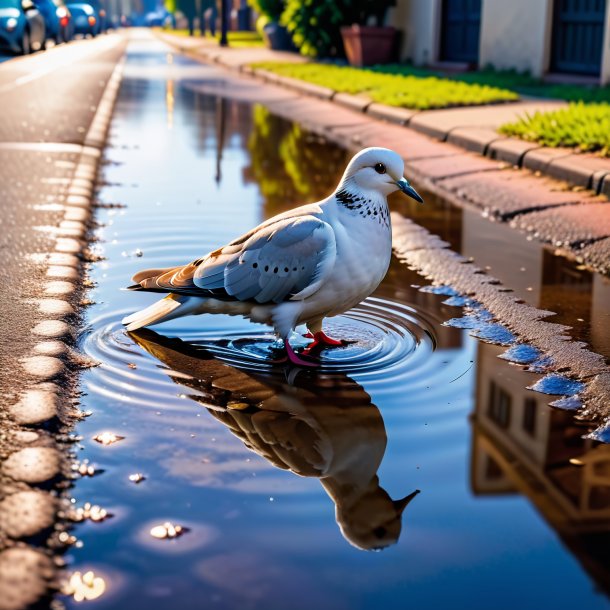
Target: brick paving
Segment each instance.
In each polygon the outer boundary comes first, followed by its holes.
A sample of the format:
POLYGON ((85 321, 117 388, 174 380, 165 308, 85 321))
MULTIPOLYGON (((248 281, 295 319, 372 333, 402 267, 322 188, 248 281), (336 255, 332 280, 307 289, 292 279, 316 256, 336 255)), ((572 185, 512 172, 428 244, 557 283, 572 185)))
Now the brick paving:
POLYGON ((506 138, 494 131, 501 124, 525 112, 544 111, 563 107, 566 103, 549 100, 532 100, 490 106, 417 112, 375 104, 363 105, 361 100, 347 100, 344 94, 335 102, 308 95, 303 88, 297 89, 274 74, 272 83, 254 84, 248 64, 265 58, 280 61, 305 61, 296 54, 277 55, 268 49, 220 48, 212 41, 188 40, 162 32, 164 40, 205 61, 213 61, 233 71, 232 81, 250 82, 254 97, 260 97, 260 90, 293 92, 295 98, 274 100, 270 93, 269 110, 298 122, 351 149, 369 146, 384 146, 395 149, 405 158, 408 175, 442 196, 446 194, 452 201, 480 207, 488 216, 503 220, 513 219, 513 226, 529 233, 548 243, 562 243, 564 252, 575 257, 599 271, 607 272, 610 254, 610 228, 604 220, 608 204, 603 194, 610 194, 610 160, 591 155, 576 154, 570 149, 549 149, 512 138, 506 138), (589 223, 598 224, 593 234, 588 223, 576 221, 583 210, 588 210, 589 223), (574 213, 562 212, 566 206, 579 206, 574 213), (512 166, 524 167, 515 171, 512 166), (595 192, 582 190, 594 188, 595 192), (596 199, 596 192, 603 195, 596 199))

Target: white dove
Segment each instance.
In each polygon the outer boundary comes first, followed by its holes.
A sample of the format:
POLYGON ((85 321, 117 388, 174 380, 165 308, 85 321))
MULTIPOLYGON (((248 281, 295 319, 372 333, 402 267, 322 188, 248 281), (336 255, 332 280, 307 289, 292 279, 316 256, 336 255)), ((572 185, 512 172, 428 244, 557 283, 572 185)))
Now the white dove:
POLYGON ((344 342, 330 338, 322 330, 323 319, 343 313, 361 302, 375 290, 386 274, 391 258, 391 230, 387 196, 398 189, 421 203, 422 198, 403 176, 404 166, 402 158, 392 150, 381 148, 367 148, 355 155, 349 163, 335 192, 323 201, 302 206, 271 218, 232 242, 184 266, 145 270, 134 275, 131 289, 169 293, 166 297, 150 306, 123 319, 128 331, 191 314, 218 313, 244 316, 255 322, 271 325, 283 341, 289 362, 302 366, 317 366, 317 362, 302 359, 289 344, 289 336, 298 325, 306 324, 309 338, 315 340, 302 352, 306 357, 319 345, 343 345, 344 342))

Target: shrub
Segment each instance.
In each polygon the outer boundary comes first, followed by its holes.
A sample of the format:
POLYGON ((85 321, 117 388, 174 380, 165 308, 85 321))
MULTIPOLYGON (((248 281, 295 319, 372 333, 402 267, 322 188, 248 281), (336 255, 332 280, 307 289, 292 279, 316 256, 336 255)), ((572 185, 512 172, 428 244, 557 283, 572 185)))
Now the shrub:
POLYGON ((343 45, 340 30, 342 26, 350 25, 355 23, 366 24, 372 17, 379 26, 383 24, 388 7, 394 4, 394 0, 287 0, 285 10, 282 15, 281 22, 291 34, 295 44, 303 55, 314 57, 335 57, 344 55, 343 45))
POLYGON ((279 21, 281 15, 285 8, 285 0, 249 0, 249 3, 259 14, 267 17, 269 21, 279 21))

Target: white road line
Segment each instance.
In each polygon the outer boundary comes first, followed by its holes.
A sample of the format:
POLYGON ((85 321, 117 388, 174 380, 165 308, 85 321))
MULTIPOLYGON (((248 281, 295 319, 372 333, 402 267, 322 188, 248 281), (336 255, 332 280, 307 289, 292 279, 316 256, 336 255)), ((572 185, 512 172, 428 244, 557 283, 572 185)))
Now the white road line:
MULTIPOLYGON (((57 48, 58 55, 52 58, 48 56, 51 53, 48 51, 43 55, 35 57, 47 62, 43 67, 28 74, 17 78, 14 82, 8 83, 0 87, 0 94, 10 91, 60 69, 82 60, 94 54, 98 54, 113 47, 117 43, 118 39, 117 35, 109 35, 108 38, 85 42, 65 48, 57 48), (52 63, 47 63, 52 59, 59 60, 52 63)), ((9 66, 11 62, 7 62, 4 66, 9 66)))

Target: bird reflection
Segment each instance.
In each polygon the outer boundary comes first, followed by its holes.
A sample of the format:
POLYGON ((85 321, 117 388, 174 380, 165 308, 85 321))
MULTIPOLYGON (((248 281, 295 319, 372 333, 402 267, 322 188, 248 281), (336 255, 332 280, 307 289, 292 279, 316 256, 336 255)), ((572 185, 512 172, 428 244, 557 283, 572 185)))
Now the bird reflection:
POLYGON ((336 373, 316 376, 298 375, 288 383, 282 373, 267 371, 245 371, 217 360, 211 352, 197 345, 165 337, 146 328, 128 334, 142 348, 169 367, 168 374, 173 381, 196 391, 188 397, 205 406, 211 415, 220 421, 250 449, 278 468, 291 471, 300 476, 317 478, 336 506, 336 521, 345 539, 353 545, 363 550, 379 550, 397 542, 401 533, 403 511, 420 490, 414 492, 396 501, 380 486, 377 472, 385 452, 387 437, 381 413, 361 386, 344 374, 336 373))

